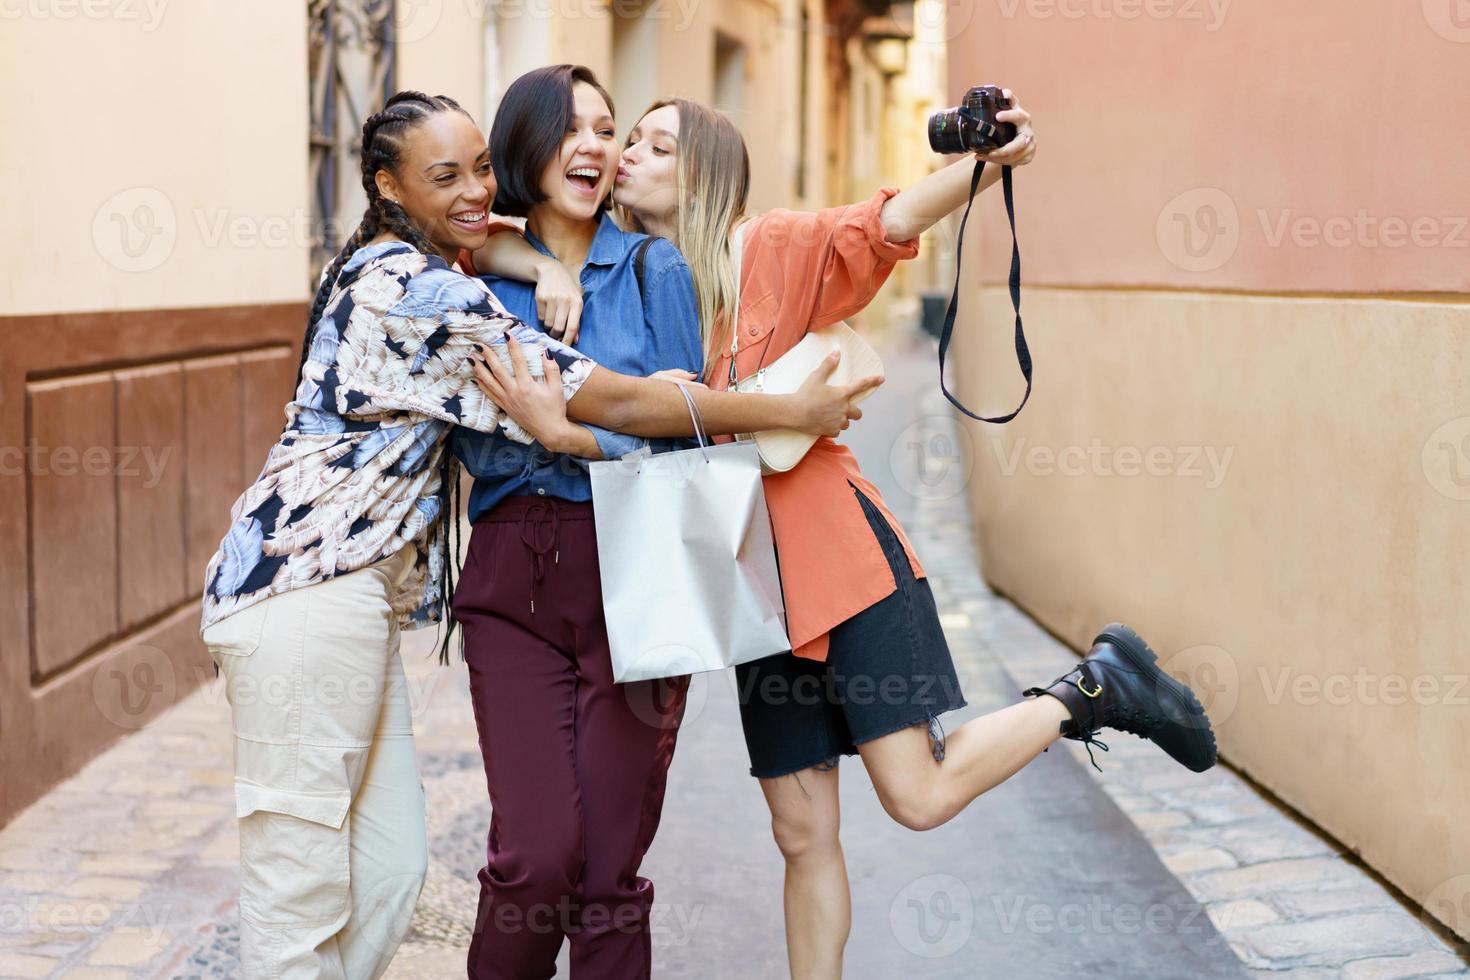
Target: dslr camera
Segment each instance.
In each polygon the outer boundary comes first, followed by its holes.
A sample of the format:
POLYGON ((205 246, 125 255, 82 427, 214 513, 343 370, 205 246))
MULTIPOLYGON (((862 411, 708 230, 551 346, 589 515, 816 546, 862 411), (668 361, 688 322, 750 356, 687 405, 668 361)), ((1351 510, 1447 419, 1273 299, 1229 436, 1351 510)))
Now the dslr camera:
POLYGON ((928 122, 929 143, 934 152, 942 154, 954 154, 998 149, 1016 138, 1017 130, 1013 123, 996 123, 996 114, 1012 107, 1012 101, 1004 96, 1002 89, 992 84, 970 88, 958 106, 932 114, 928 122))

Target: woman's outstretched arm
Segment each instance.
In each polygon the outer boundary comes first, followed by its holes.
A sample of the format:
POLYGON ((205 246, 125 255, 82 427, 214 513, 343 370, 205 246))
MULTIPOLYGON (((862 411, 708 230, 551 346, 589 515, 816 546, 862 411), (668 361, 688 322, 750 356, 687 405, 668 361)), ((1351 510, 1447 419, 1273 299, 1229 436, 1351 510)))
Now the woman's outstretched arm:
MULTIPOLYGON (((474 368, 477 381, 489 400, 521 421, 522 427, 550 450, 567 451, 581 429, 572 420, 590 422, 612 430, 647 437, 692 436, 695 432, 684 397, 670 381, 624 376, 599 367, 593 370, 570 401, 566 400, 557 363, 547 358, 540 376, 533 375, 515 338, 507 336, 509 367, 499 357, 476 357, 474 368)), ((835 436, 863 414, 854 402, 883 382, 880 376, 865 378, 848 385, 832 386, 825 382, 838 363, 835 353, 792 395, 770 395, 712 391, 699 386, 687 386, 708 434, 730 434, 784 427, 818 435, 835 436)))
MULTIPOLYGON (((881 219, 889 242, 903 242, 915 238, 966 202, 975 159, 967 157, 922 178, 887 201, 881 212, 881 219)), ((1017 137, 1007 145, 989 153, 973 155, 997 165, 984 170, 977 193, 1000 181, 1002 166, 1020 166, 1030 162, 1035 153, 1035 137, 1030 125, 1030 116, 1006 89, 1003 94, 1013 99, 1014 107, 996 114, 997 121, 1017 124, 1017 137)))

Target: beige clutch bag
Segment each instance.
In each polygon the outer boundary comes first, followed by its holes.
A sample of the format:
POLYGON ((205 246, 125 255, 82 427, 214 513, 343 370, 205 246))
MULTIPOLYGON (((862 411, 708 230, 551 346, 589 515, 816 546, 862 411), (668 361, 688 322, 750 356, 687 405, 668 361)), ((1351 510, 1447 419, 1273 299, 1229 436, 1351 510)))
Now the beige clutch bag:
MULTIPOLYGON (((771 364, 737 383, 735 391, 793 394, 833 350, 841 351, 841 358, 828 383, 840 385, 883 372, 882 361, 870 345, 844 321, 811 331, 794 347, 771 364)), ((737 436, 740 441, 753 440, 757 446, 763 473, 786 472, 797 465, 816 440, 816 436, 790 429, 773 429, 737 436)))
MULTIPOLYGON (((731 385, 735 391, 787 394, 796 392, 812 373, 833 350, 841 351, 841 358, 828 383, 836 385, 848 384, 860 378, 883 373, 882 361, 870 345, 846 323, 840 322, 810 332, 794 347, 769 365, 763 366, 754 374, 731 385)), ((755 441, 763 474, 785 472, 797 465, 816 440, 816 436, 789 429, 773 429, 736 436, 738 441, 755 441)), ((732 238, 732 256, 738 293, 746 223, 737 228, 732 238)), ((738 302, 732 331, 731 356, 732 373, 739 342, 739 306, 738 302)), ((865 400, 870 391, 857 400, 865 400)))

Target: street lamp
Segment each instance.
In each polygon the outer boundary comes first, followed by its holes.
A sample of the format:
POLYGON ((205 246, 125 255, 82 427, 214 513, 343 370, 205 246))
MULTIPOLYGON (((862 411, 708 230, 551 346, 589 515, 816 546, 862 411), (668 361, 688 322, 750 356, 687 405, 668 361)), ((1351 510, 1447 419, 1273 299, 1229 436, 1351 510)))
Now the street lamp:
POLYGON ((909 43, 914 34, 890 15, 883 17, 873 17, 864 22, 862 31, 868 56, 876 68, 887 77, 904 73, 907 69, 909 43))

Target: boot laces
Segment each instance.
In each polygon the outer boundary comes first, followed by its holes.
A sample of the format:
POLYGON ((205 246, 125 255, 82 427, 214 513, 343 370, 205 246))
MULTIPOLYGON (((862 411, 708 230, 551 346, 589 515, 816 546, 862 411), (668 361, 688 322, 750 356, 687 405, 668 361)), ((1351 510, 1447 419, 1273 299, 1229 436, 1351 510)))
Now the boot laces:
POLYGON ((1164 719, 1153 714, 1134 704, 1117 704, 1109 706, 1104 724, 1110 727, 1145 738, 1151 738, 1152 734, 1163 724, 1164 719))
MULTIPOLYGON (((1095 746, 1102 751, 1110 751, 1109 746, 1095 735, 1096 727, 1086 731, 1073 719, 1073 733, 1062 736, 1068 739, 1081 742, 1087 751, 1090 763, 1099 772, 1103 771, 1096 761, 1091 747, 1095 746)), ((1082 683, 1083 679, 1090 680, 1096 691, 1100 686, 1100 682, 1092 671, 1082 669, 1089 666, 1085 661, 1076 667, 1054 680, 1048 687, 1052 687, 1064 683, 1076 688, 1085 695, 1091 696, 1082 683)), ((1023 691, 1023 696, 1038 696, 1049 692, 1047 688, 1033 687, 1023 691)), ((1109 723, 1106 717, 1100 723, 1109 723)))
POLYGON ((1099 739, 1098 740, 1092 732, 1085 735, 1080 735, 1066 736, 1081 742, 1087 751, 1090 763, 1099 772, 1104 771, 1097 764, 1092 752, 1092 746, 1096 745, 1102 751, 1110 751, 1108 745, 1099 739))

